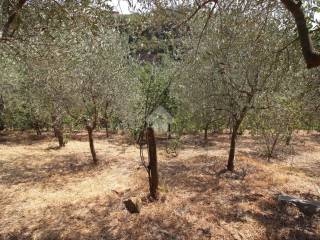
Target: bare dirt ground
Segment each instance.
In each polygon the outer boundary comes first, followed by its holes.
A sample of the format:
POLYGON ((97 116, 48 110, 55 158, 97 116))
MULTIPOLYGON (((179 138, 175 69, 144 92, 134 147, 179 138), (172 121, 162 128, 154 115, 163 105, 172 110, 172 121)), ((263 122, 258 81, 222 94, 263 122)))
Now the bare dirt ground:
POLYGON ((218 174, 225 166, 228 150, 228 135, 210 135, 208 146, 199 145, 200 136, 183 136, 181 148, 177 157, 167 154, 164 148, 165 142, 159 141, 160 200, 152 203, 145 201, 148 189, 146 173, 140 165, 139 151, 137 147, 126 142, 123 136, 113 135, 107 139, 101 133, 97 134, 96 148, 100 162, 98 166, 92 166, 89 149, 84 132, 71 137, 64 149, 56 149, 57 143, 51 136, 33 137, 29 134, 0 134, 0 239, 39 239, 43 240, 66 239, 111 239, 182 239, 255 239, 320 240, 320 217, 305 217, 296 208, 279 206, 275 198, 280 192, 308 199, 320 200, 320 133, 296 133, 292 147, 284 151, 278 158, 268 162, 261 156, 259 141, 248 136, 239 137, 236 164, 236 173, 218 174), (141 214, 130 214, 125 210, 122 201, 126 198, 135 196, 144 199, 141 214))

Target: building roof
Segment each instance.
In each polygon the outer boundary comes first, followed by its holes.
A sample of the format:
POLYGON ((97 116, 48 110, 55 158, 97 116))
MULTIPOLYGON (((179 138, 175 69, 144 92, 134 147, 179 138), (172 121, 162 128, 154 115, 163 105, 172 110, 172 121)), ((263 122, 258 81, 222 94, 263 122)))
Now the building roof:
POLYGON ((160 106, 156 108, 148 118, 148 122, 153 122, 160 119, 169 122, 167 123, 172 123, 173 121, 173 117, 169 112, 169 111, 162 106, 160 106))

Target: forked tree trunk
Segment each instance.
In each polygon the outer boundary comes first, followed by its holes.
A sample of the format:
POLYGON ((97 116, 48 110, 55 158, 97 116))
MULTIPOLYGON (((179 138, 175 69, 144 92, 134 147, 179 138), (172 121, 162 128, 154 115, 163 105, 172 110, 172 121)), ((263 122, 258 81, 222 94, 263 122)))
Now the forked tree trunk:
POLYGON ((155 200, 157 200, 158 196, 158 184, 159 180, 158 177, 157 160, 156 143, 153 129, 149 126, 146 130, 146 137, 148 149, 148 153, 149 163, 148 167, 149 173, 148 171, 149 177, 149 185, 150 197, 154 199, 155 200))
POLYGON ((89 141, 90 149, 94 165, 95 164, 99 163, 98 162, 98 161, 95 150, 93 136, 93 131, 94 129, 90 126, 86 126, 86 128, 88 132, 89 141))

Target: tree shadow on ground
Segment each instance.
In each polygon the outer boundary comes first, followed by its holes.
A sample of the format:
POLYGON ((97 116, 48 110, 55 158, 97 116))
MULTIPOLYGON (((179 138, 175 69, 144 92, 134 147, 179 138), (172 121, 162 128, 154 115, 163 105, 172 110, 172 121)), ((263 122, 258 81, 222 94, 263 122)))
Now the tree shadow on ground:
POLYGON ((171 189, 180 189, 189 193, 188 202, 200 206, 203 211, 212 216, 219 222, 223 221, 230 224, 246 224, 250 225, 250 219, 257 221, 265 228, 266 239, 289 240, 297 239, 301 240, 306 239, 312 240, 319 239, 320 234, 316 227, 320 220, 315 220, 314 224, 307 229, 308 218, 296 218, 297 212, 291 211, 287 211, 286 208, 279 208, 277 203, 273 200, 276 193, 280 191, 276 189, 276 186, 270 186, 267 184, 270 173, 249 165, 241 161, 237 162, 237 168, 235 173, 220 171, 224 169, 226 158, 200 156, 186 160, 187 164, 176 161, 169 161, 160 165, 160 172, 164 180, 163 184, 168 186, 171 189), (260 180, 261 186, 255 182, 260 180), (301 238, 293 238, 293 236, 298 236, 301 238))
POLYGON ((196 191, 200 191, 213 188, 218 184, 220 179, 228 179, 243 180, 246 175, 251 173, 255 169, 247 164, 239 164, 238 168, 232 173, 226 171, 226 158, 218 156, 198 155, 198 156, 187 159, 183 162, 171 159, 168 161, 160 163, 160 172, 165 185, 166 184, 172 188, 176 188, 177 187, 185 190, 196 191))
POLYGON ((179 138, 180 144, 181 142, 182 149, 194 148, 201 147, 199 148, 204 147, 219 146, 227 144, 230 142, 229 137, 230 139, 230 134, 224 134, 208 133, 208 138, 206 143, 202 135, 184 135, 179 138))
MULTIPOLYGON (((217 183, 214 174, 216 173, 209 171, 217 168, 217 163, 221 163, 221 161, 213 162, 217 159, 208 158, 205 154, 191 159, 187 159, 183 164, 181 161, 171 160, 164 163, 160 163, 159 170, 164 185, 167 185, 171 188, 176 188, 183 189, 187 191, 206 192, 208 188, 214 188, 218 186, 218 181, 217 183), (204 160, 208 164, 204 165, 204 160), (206 181, 203 180, 206 179, 206 181)), ((224 166, 219 166, 222 168, 224 166)))
MULTIPOLYGON (((108 137, 105 132, 101 131, 94 131, 93 134, 94 140, 105 140, 115 145, 125 145, 132 144, 132 142, 128 136, 126 135, 117 134, 113 132, 109 132, 108 137)), ((73 140, 84 142, 88 141, 88 133, 85 131, 79 131, 75 132, 69 133, 69 138, 73 140)))
POLYGON ((117 199, 105 198, 106 199, 95 198, 80 203, 49 206, 49 207, 43 210, 43 214, 37 218, 32 218, 29 223, 22 223, 16 225, 16 229, 13 229, 9 232, 0 234, 0 240, 50 240, 112 240, 118 239, 110 231, 112 227, 108 225, 112 219, 110 215, 111 212, 119 209, 119 203, 117 199))
POLYGON ((320 238, 320 233, 316 230, 320 223, 320 216, 312 216, 312 217, 303 215, 298 209, 292 206, 286 205, 280 203, 274 198, 269 198, 258 202, 260 209, 264 210, 261 212, 247 212, 248 215, 258 221, 265 226, 268 239, 281 240, 316 240, 320 238))
POLYGON ((295 166, 291 167, 293 168, 300 171, 304 172, 307 176, 315 178, 319 178, 320 176, 320 162, 312 162, 310 161, 309 163, 304 165, 304 166, 295 166))
POLYGON ((43 134, 39 136, 29 132, 30 131, 25 132, 16 131, 12 132, 4 132, 0 133, 0 144, 5 145, 10 145, 15 144, 13 145, 24 144, 31 145, 37 143, 42 140, 51 138, 53 137, 49 134, 51 133, 43 133, 43 134))
MULTIPOLYGON (((91 159, 81 157, 75 154, 70 155, 64 155, 55 157, 52 161, 39 165, 35 165, 29 164, 30 156, 31 155, 19 156, 18 159, 24 159, 24 161, 17 161, 16 162, 14 158, 10 163, 6 162, 0 161, 0 184, 13 185, 23 183, 34 183, 46 181, 48 179, 53 175, 63 176, 68 175, 77 174, 83 172, 90 173, 91 170, 97 171, 97 166, 93 165, 91 159)), ((99 168, 103 167, 104 163, 100 161, 99 168)))

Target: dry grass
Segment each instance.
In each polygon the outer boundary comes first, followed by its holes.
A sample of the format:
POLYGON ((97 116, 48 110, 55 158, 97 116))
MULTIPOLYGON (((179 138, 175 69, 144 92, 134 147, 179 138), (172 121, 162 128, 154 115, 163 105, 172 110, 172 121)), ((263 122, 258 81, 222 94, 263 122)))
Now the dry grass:
POLYGON ((147 185, 146 174, 140 164, 138 149, 134 146, 127 144, 123 137, 114 135, 106 140, 102 134, 97 134, 96 146, 100 162, 98 166, 92 166, 88 144, 84 134, 79 133, 70 140, 64 149, 55 149, 56 143, 52 137, 30 138, 30 134, 13 134, 0 136, 0 239, 107 239, 262 239, 320 239, 320 218, 307 219, 300 214, 295 208, 279 206, 274 197, 281 192, 311 199, 319 199, 320 192, 320 135, 300 133, 294 142, 294 155, 283 154, 280 160, 274 160, 270 163, 260 156, 257 141, 248 136, 240 137, 236 165, 236 173, 222 173, 228 150, 228 135, 212 135, 207 147, 199 146, 199 136, 184 136, 182 147, 177 158, 167 155, 161 141, 159 153, 160 189, 161 197, 159 201, 151 203, 146 201, 147 185), (125 197, 140 196, 144 201, 142 212, 137 215, 130 215, 124 208, 122 202, 125 197))

